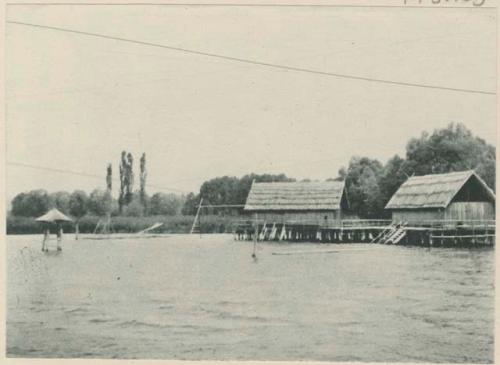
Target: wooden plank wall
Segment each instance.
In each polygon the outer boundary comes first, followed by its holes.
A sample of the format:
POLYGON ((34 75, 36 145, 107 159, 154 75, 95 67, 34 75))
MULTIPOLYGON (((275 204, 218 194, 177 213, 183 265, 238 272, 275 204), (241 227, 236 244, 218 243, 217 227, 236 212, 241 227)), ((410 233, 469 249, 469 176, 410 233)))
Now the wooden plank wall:
POLYGON ((440 220, 444 219, 444 212, 437 209, 425 209, 427 210, 419 209, 413 210, 394 210, 392 213, 392 220, 396 222, 414 222, 423 221, 440 220))
POLYGON ((318 212, 312 212, 307 211, 303 212, 286 212, 282 213, 272 212, 258 212, 258 217, 259 221, 265 220, 268 223, 280 223, 294 221, 298 222, 311 223, 322 225, 325 223, 325 215, 327 218, 327 222, 332 222, 338 219, 339 214, 338 211, 318 212))
POLYGON ((489 202, 454 202, 446 209, 445 214, 445 219, 456 220, 490 220, 495 219, 495 213, 493 204, 489 202))
POLYGON ((331 211, 329 212, 303 212, 285 213, 285 217, 286 221, 292 221, 315 222, 321 225, 327 222, 332 222, 336 220, 338 216, 337 212, 331 211), (328 219, 325 221, 325 217, 328 219))

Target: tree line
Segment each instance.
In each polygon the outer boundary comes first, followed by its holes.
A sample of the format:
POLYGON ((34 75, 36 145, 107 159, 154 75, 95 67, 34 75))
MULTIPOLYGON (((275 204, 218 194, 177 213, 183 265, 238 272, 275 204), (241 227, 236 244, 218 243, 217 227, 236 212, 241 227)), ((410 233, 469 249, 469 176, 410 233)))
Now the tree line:
MULTIPOLYGON (((108 212, 113 216, 132 216, 175 215, 179 215, 184 204, 185 196, 175 194, 158 192, 151 196, 145 195, 145 199, 147 202, 147 210, 144 206, 137 207, 134 203, 123 208, 123 212, 119 213, 119 206, 118 199, 112 198, 104 189, 95 189, 89 194, 81 190, 76 190, 71 193, 64 191, 49 193, 41 188, 24 193, 17 194, 12 200, 10 214, 15 216, 28 217, 36 217, 40 216, 52 208, 57 208, 62 212, 70 215, 74 217, 80 217, 86 215, 105 216, 108 212)), ((138 197, 137 200, 133 199, 132 202, 138 201, 138 197)))
POLYGON ((494 191, 496 170, 495 155, 495 147, 486 143, 483 139, 476 137, 462 124, 451 123, 445 128, 436 130, 431 134, 424 132, 419 137, 410 139, 407 144, 405 158, 395 155, 384 164, 377 160, 366 157, 353 157, 350 161, 348 167, 340 169, 338 179, 345 180, 351 210, 362 218, 388 217, 388 212, 383 209, 387 203, 400 186, 411 176, 415 176, 469 170, 474 170, 494 191))
POLYGON ((89 194, 81 190, 77 190, 71 193, 64 191, 49 193, 42 189, 34 190, 16 195, 11 202, 10 215, 24 217, 36 217, 41 215, 51 208, 55 208, 78 219, 86 215, 103 216, 107 215, 118 216, 129 216, 136 217, 143 216, 166 215, 172 216, 179 215, 186 199, 181 195, 158 192, 149 197, 146 191, 147 170, 146 165, 146 153, 142 154, 140 159, 139 190, 134 192, 133 155, 129 152, 123 151, 120 156, 119 167, 119 179, 120 183, 117 200, 112 196, 113 182, 113 171, 111 162, 106 168, 106 189, 96 188, 89 194))
MULTIPOLYGON (((473 135, 471 131, 462 124, 451 123, 445 128, 436 130, 432 133, 424 132, 418 137, 410 139, 406 146, 406 153, 404 157, 396 155, 389 159, 385 164, 376 159, 364 156, 353 156, 347 166, 339 169, 337 176, 326 180, 344 181, 350 206, 350 213, 361 218, 385 218, 390 215, 384 208, 388 201, 400 186, 404 182, 411 176, 469 170, 474 170, 494 191, 495 187, 495 147, 486 143, 486 141, 473 135)), ((194 214, 200 199, 204 198, 204 204, 221 205, 244 204, 253 179, 257 182, 282 181, 296 181, 283 174, 277 175, 260 175, 250 174, 240 178, 224 176, 209 180, 202 185, 198 194, 191 193, 187 197, 182 211, 187 214, 194 214)), ((229 209, 222 209, 223 214, 229 209)), ((301 181, 311 181, 309 178, 301 181)))
MULTIPOLYGON (((403 182, 413 175, 419 175, 468 170, 475 170, 491 188, 495 190, 495 147, 475 136, 462 124, 452 124, 445 128, 436 130, 432 133, 423 132, 420 136, 407 141, 405 157, 395 155, 385 163, 369 157, 359 156, 352 157, 347 166, 341 168, 336 176, 326 180, 345 181, 351 213, 362 218, 379 218, 388 217, 384 208, 387 202, 403 182)), ((110 163, 106 169, 106 190, 96 189, 88 195, 83 191, 47 193, 43 190, 36 190, 26 193, 20 193, 13 199, 11 213, 15 216, 35 217, 43 214, 51 207, 56 207, 63 212, 77 218, 87 214, 101 216, 108 214, 116 216, 194 215, 202 197, 205 205, 244 205, 252 182, 288 182, 297 180, 282 174, 249 174, 239 178, 230 176, 217 177, 203 183, 198 193, 182 195, 157 192, 150 197, 146 190, 147 171, 146 164, 146 155, 142 154, 139 167, 139 189, 134 191, 133 155, 123 150, 120 158, 119 171, 119 190, 118 199, 112 198, 112 167, 110 163)), ((204 214, 232 215, 241 213, 242 208, 204 208, 204 214)))

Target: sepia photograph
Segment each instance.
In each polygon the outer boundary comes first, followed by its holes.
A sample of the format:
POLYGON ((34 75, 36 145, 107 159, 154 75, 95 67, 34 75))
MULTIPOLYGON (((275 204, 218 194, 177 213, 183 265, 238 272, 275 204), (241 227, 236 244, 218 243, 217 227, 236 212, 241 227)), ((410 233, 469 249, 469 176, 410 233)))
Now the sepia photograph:
POLYGON ((91 359, 150 360, 495 364, 495 277, 497 97, 497 0, 288 1, 240 1, 90 2, 33 0, 4 3, 5 171, 4 213, 5 353, 6 359, 91 359))

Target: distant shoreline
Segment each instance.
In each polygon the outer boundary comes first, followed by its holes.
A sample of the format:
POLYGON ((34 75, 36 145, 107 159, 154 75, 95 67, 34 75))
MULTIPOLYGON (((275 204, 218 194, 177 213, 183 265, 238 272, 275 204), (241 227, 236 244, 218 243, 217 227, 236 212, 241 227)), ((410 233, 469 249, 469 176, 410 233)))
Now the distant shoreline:
MULTIPOLYGON (((151 233, 160 234, 174 234, 189 233, 195 216, 159 216, 131 217, 117 216, 111 218, 112 232, 115 233, 134 234, 151 226, 156 223, 162 223, 162 226, 157 228, 151 233)), ((42 234, 42 225, 32 217, 23 217, 9 216, 6 221, 7 235, 42 234)), ((232 233, 232 228, 231 222, 235 218, 231 216, 225 216, 207 215, 201 217, 202 232, 207 233, 232 233)), ((102 217, 94 216, 86 216, 79 220, 79 230, 80 234, 93 234, 97 224, 102 217)), ((75 231, 75 224, 71 223, 63 224, 63 229, 65 234, 73 234, 75 231)))

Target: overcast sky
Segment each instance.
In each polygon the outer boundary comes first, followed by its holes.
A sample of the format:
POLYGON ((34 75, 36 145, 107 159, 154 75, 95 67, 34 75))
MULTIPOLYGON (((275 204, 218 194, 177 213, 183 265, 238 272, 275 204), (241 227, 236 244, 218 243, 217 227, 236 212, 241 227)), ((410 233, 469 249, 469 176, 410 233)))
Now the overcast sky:
MULTIPOLYGON (((403 155, 408 139, 454 122, 463 122, 477 135, 495 144, 496 96, 392 85, 277 69, 135 44, 13 24, 6 24, 6 57, 7 161, 104 176, 97 179, 7 165, 7 196, 41 187, 49 191, 103 188, 106 164, 111 161, 117 176, 120 151, 131 151, 138 162, 141 153, 146 151, 150 184, 188 192, 197 191, 204 180, 221 175, 240 176, 249 173, 283 173, 296 178, 324 179, 336 176, 339 168, 346 165, 353 155, 369 156, 384 161, 396 154, 403 155)), ((495 9, 468 9, 261 7, 149 6, 23 6, 8 6, 7 19, 102 34, 264 62, 349 75, 450 87, 494 91, 496 86, 495 9)), ((149 193, 160 190, 151 186, 149 193)))

